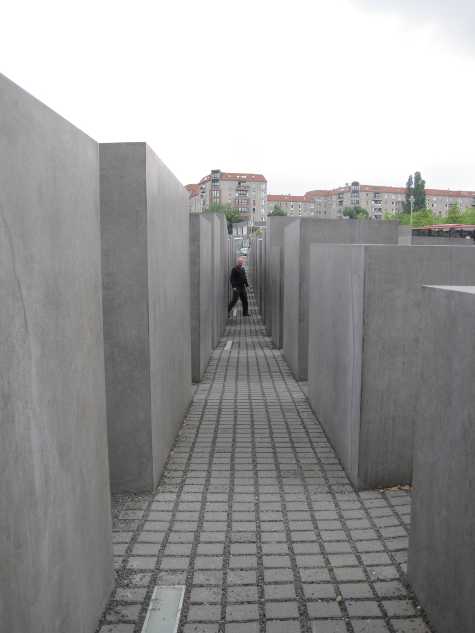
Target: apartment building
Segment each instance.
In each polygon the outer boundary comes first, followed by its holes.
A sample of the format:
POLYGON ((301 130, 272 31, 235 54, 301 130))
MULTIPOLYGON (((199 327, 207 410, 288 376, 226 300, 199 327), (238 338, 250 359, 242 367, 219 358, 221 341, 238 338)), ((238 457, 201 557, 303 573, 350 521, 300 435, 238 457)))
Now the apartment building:
MULTIPOLYGON (((385 213, 397 214, 403 211, 406 193, 406 189, 402 187, 363 185, 356 181, 334 190, 315 190, 307 192, 304 196, 274 195, 269 195, 267 208, 270 213, 276 204, 280 205, 290 215, 310 215, 326 218, 341 218, 345 207, 359 206, 365 209, 370 217, 374 219, 381 219, 385 213)), ((442 216, 446 215, 450 205, 457 204, 462 210, 468 207, 475 207, 475 191, 454 191, 447 189, 426 189, 427 208, 431 210, 435 215, 442 216)))
POLYGON ((252 224, 265 220, 267 197, 267 182, 265 177, 261 174, 226 172, 219 170, 212 170, 208 175, 201 179, 199 183, 185 186, 190 193, 189 204, 190 212, 203 212, 213 204, 222 204, 229 205, 239 211, 243 219, 248 221, 252 224))
POLYGON ((189 194, 189 213, 200 213, 203 211, 202 204, 202 199, 200 195, 200 184, 190 184, 185 186, 185 188, 189 194))
POLYGON ((267 213, 271 213, 276 205, 283 210, 289 215, 296 215, 300 216, 313 215, 313 207, 305 196, 281 195, 273 195, 269 194, 267 197, 267 213))

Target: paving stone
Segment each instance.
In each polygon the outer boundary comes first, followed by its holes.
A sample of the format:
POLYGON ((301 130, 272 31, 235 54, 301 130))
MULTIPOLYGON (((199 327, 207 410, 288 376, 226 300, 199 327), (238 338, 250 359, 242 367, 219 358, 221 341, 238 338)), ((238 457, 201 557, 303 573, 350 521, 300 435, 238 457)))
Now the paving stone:
POLYGON ((341 567, 358 566, 358 560, 354 555, 350 554, 331 554, 328 556, 330 564, 334 567, 341 567))
POLYGON ((314 568, 316 569, 309 568, 299 569, 300 577, 303 582, 330 582, 331 578, 328 569, 324 568, 314 568))
POLYGON ((257 567, 257 560, 256 555, 252 556, 248 555, 248 556, 244 555, 240 556, 241 555, 231 555, 229 562, 229 567, 235 569, 251 569, 257 567))
POLYGON ((355 633, 389 633, 390 630, 382 619, 372 619, 370 620, 351 620, 354 632, 355 633))
POLYGON ((373 585, 377 593, 381 597, 386 597, 405 596, 407 593, 407 591, 401 582, 397 580, 392 581, 388 581, 376 582, 373 585))
POLYGON ((378 580, 391 580, 399 578, 399 574, 397 570, 394 566, 378 566, 374 567, 367 567, 370 577, 373 581, 378 580))
MULTIPOLYGON (((301 633, 300 624, 298 620, 287 621, 271 620, 267 620, 266 625, 266 633, 301 633)), ((243 631, 243 633, 247 633, 247 631, 243 631)))
POLYGON ((336 593, 334 585, 329 583, 313 583, 311 584, 303 584, 304 594, 307 599, 330 599, 335 598, 336 593))
POLYGON ((317 618, 321 619, 328 618, 341 618, 342 616, 341 610, 337 602, 333 600, 334 601, 327 601, 309 602, 307 605, 308 613, 310 618, 317 618))
POLYGON ((218 569, 216 570, 222 569, 223 565, 223 556, 196 556, 194 565, 195 569, 218 569))
POLYGON ((184 633, 218 633, 219 627, 217 624, 192 623, 191 623, 187 623, 183 629, 184 633))
POLYGON ((248 586, 242 586, 239 585, 235 586, 229 586, 227 590, 227 599, 228 603, 251 602, 257 602, 258 596, 257 587, 252 585, 248 586))
POLYGON ((237 585, 256 584, 256 572, 254 571, 228 570, 227 581, 229 585, 237 585))
POLYGON ((353 567, 343 567, 334 569, 334 571, 337 581, 349 581, 366 580, 363 570, 361 568, 353 567))
POLYGON ((226 613, 226 621, 254 621, 258 619, 258 608, 257 604, 232 604, 227 606, 226 613))
POLYGON ((389 617, 398 616, 416 616, 417 614, 416 608, 414 606, 409 600, 384 600, 382 603, 389 617))
POLYGON ((143 602, 146 596, 147 590, 146 588, 133 588, 135 587, 122 588, 118 587, 116 591, 114 597, 114 601, 127 602, 132 602, 139 603, 143 602))
POLYGON ((379 608, 378 603, 374 600, 366 600, 354 601, 350 600, 345 602, 350 617, 361 617, 365 618, 376 617, 382 617, 383 614, 379 608))
POLYGON ((112 603, 106 613, 106 620, 109 622, 116 622, 124 620, 129 621, 136 621, 139 615, 141 608, 141 604, 131 604, 127 605, 121 604, 117 604, 112 603))
POLYGON ((280 619, 298 617, 298 609, 297 602, 289 601, 290 602, 282 601, 277 602, 266 602, 266 618, 271 619, 280 619))
POLYGON ((203 604, 201 605, 191 605, 189 609, 188 614, 187 620, 190 622, 200 622, 198 621, 208 622, 219 621, 221 616, 221 609, 220 605, 203 604))
POLYGON ((409 619, 403 619, 399 620, 391 619, 390 622, 393 627, 394 627, 395 633, 429 633, 429 630, 424 622, 421 618, 413 618, 409 619))
POLYGON ((216 603, 220 602, 222 593, 221 588, 215 587, 206 588, 204 587, 194 587, 191 592, 190 597, 190 601, 193 603, 216 603))
POLYGON ((296 598, 295 586, 292 584, 265 584, 264 586, 265 596, 266 600, 295 600, 296 598))
POLYGON ((314 620, 311 624, 311 629, 312 633, 347 633, 347 629, 344 621, 330 620, 314 620))
POLYGON ((256 620, 256 622, 236 623, 226 623, 225 628, 225 633, 259 633, 259 624, 256 620))
POLYGON ((293 574, 290 568, 269 568, 264 570, 264 578, 266 583, 279 582, 287 582, 293 580, 293 574))

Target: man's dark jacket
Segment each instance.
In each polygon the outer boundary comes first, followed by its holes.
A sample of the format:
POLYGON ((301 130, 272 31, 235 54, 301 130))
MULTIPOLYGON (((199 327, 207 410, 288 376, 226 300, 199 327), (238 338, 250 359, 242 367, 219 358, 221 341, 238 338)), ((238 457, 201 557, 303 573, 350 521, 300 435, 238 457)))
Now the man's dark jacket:
POLYGON ((248 283, 246 273, 244 267, 239 268, 237 266, 232 269, 230 277, 230 281, 232 288, 243 289, 248 286, 248 283))

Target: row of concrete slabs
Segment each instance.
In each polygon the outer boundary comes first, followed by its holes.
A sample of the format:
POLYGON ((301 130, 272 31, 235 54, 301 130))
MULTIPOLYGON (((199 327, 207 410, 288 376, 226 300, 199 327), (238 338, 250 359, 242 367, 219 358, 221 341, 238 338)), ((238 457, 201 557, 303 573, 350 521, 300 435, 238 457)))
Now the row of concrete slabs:
POLYGON ((475 585, 475 552, 473 496, 475 485, 475 390, 473 378, 475 367, 475 248, 470 244, 453 246, 436 244, 411 245, 408 229, 389 222, 286 218, 269 218, 262 248, 265 253, 265 267, 255 269, 254 277, 265 286, 265 323, 274 344, 281 349, 297 380, 306 381, 310 402, 356 490, 362 490, 414 484, 413 511, 408 574, 438 633, 468 633, 475 629, 475 609, 469 596, 475 585))
POLYGON ((212 349, 223 332, 226 310, 229 242, 224 217, 211 214, 198 220, 200 236, 196 250, 196 220, 191 227, 185 188, 145 143, 99 144, 0 74, 0 355, 1 359, 0 492, 0 629, 24 633, 93 632, 112 588, 111 492, 150 491, 155 488, 191 400, 192 378, 200 380, 212 349), (204 339, 197 353, 196 338, 204 339))

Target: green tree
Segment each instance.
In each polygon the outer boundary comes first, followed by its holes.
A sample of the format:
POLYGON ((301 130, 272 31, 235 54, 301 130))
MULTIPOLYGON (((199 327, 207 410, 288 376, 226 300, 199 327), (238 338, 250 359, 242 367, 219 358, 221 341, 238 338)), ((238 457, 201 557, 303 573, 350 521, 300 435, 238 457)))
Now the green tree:
MULTIPOLYGON (((397 214, 389 212, 384 212, 383 216, 383 220, 388 221, 398 221, 402 224, 404 223, 403 220, 403 215, 397 215, 397 214)), ((405 217, 407 215, 405 214, 404 214, 405 217)))
POLYGON ((232 234, 232 223, 242 222, 242 218, 238 209, 234 208, 228 204, 212 203, 206 210, 207 213, 222 213, 225 215, 229 234, 232 234))
POLYGON ((414 179, 411 173, 408 178, 406 185, 405 200, 403 207, 403 213, 410 213, 411 209, 411 204, 410 200, 414 193, 414 179))
MULTIPOLYGON (((413 213, 412 226, 425 226, 434 224, 436 221, 431 211, 427 209, 422 209, 413 213)), ((410 223, 410 216, 408 219, 408 223, 410 223)))
POLYGON ((413 211, 420 211, 426 209, 426 203, 425 180, 422 179, 421 172, 417 171, 413 174, 409 175, 406 185, 405 200, 403 207, 403 213, 411 213, 411 195, 413 198, 413 211))
POLYGON ((368 219, 369 215, 366 209, 358 206, 354 206, 352 207, 345 207, 343 210, 343 216, 352 219, 368 219))
POLYGON ((444 219, 444 223, 451 224, 457 224, 462 222, 462 214, 461 209, 458 203, 454 203, 449 205, 447 215, 444 219))
POLYGON ((421 172, 416 171, 414 175, 414 209, 418 211, 426 209, 426 203, 425 180, 422 179, 421 172))
POLYGON ((272 211, 267 215, 270 216, 287 216, 287 211, 283 209, 279 205, 275 204, 274 205, 272 211))
POLYGON ((460 223, 467 224, 475 224, 475 208, 471 207, 473 208, 466 208, 461 215, 461 218, 460 223))

